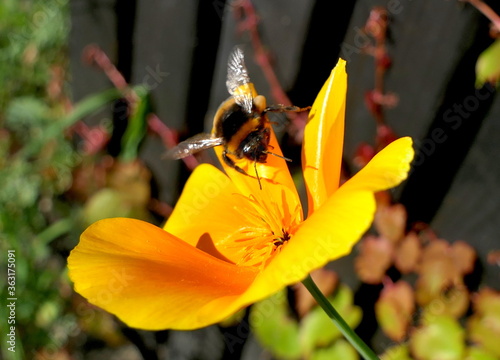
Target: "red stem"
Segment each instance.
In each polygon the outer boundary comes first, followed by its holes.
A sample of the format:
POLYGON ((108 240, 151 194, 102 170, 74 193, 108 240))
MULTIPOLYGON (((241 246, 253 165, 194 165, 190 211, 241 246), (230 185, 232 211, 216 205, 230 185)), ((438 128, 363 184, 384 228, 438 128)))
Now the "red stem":
POLYGON ((500 16, 488 5, 482 1, 480 0, 462 0, 462 1, 468 2, 490 20, 497 29, 498 32, 500 32, 500 16))
MULTIPOLYGON (((177 145, 177 134, 173 131, 167 126, 154 114, 150 114, 148 117, 148 124, 149 128, 159 136, 164 144, 168 149, 172 148, 177 145)), ((192 171, 199 163, 194 156, 189 156, 182 159, 186 166, 192 171)))
MULTIPOLYGON (((255 54, 255 60, 262 70, 266 79, 270 86, 272 97, 277 103, 287 105, 292 105, 291 101, 284 91, 272 66, 269 54, 265 49, 260 36, 258 28, 259 19, 251 0, 243 0, 237 4, 241 9, 244 15, 244 20, 240 20, 240 30, 245 30, 249 32, 253 49, 255 54)), ((304 127, 307 121, 308 114, 305 112, 301 113, 289 113, 288 116, 293 126, 292 132, 297 141, 301 141, 304 127)))

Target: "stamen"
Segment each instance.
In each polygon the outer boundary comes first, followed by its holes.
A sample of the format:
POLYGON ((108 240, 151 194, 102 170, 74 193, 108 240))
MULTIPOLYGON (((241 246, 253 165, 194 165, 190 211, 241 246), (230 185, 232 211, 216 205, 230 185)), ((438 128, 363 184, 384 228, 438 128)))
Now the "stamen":
MULTIPOLYGON (((265 201, 259 196, 252 194, 248 196, 237 194, 245 199, 236 208, 241 215, 247 225, 236 232, 224 241, 224 246, 234 255, 233 260, 237 265, 264 268, 274 256, 280 253, 295 231, 297 226, 301 219, 301 209, 299 205, 292 209, 285 208, 276 201, 265 201)), ((262 190, 266 193, 266 187, 262 190)))
POLYGON ((275 239, 274 244, 277 248, 278 247, 282 245, 289 240, 290 240, 291 236, 290 235, 287 231, 282 229, 282 236, 277 239, 275 239))

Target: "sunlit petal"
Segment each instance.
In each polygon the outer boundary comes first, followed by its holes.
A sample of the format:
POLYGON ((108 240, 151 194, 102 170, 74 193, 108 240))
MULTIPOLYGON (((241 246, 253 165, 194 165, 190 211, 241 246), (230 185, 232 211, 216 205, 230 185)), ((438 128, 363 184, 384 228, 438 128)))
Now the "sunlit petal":
POLYGON ((283 249, 262 273, 258 275, 251 288, 257 291, 263 291, 269 287, 282 287, 303 280, 312 270, 322 267, 330 261, 346 255, 351 251, 352 247, 360 238, 370 225, 375 211, 375 201, 371 191, 344 191, 340 189, 325 202, 323 206, 306 219, 283 249))
POLYGON ((340 60, 318 95, 310 111, 308 124, 305 129, 302 157, 302 163, 308 198, 308 211, 310 215, 322 205, 331 194, 338 188, 339 184, 342 156, 344 129, 344 121, 347 86, 347 77, 344 60, 340 60))
POLYGON ((271 286, 282 286, 302 280, 309 272, 324 265, 328 262, 350 253, 351 249, 372 223, 376 207, 373 192, 390 188, 397 185, 406 178, 414 155, 411 138, 402 138, 393 142, 375 156, 370 163, 329 197, 325 203, 302 223, 297 231, 281 252, 257 278, 251 288, 256 288, 271 286))
POLYGON ((165 225, 164 229, 194 246, 220 259, 241 264, 244 257, 252 256, 248 243, 243 243, 245 239, 255 238, 255 242, 262 238, 281 231, 284 225, 299 222, 303 219, 300 204, 295 192, 281 186, 267 184, 260 190, 255 179, 241 174, 234 175, 244 178, 238 180, 250 189, 257 185, 254 194, 246 196, 241 194, 227 176, 213 166, 206 164, 202 164, 196 168, 186 184, 182 194, 173 212, 165 225))
POLYGON ((226 175, 212 165, 200 164, 193 172, 189 178, 179 199, 172 213, 164 226, 164 230, 182 239, 188 243, 210 253, 214 256, 231 261, 229 254, 222 254, 216 248, 216 241, 223 242, 225 238, 247 226, 240 213, 241 211, 242 197, 238 195, 238 190, 226 175), (227 218, 233 219, 233 221, 223 221, 227 218))
POLYGON ((221 320, 238 310, 235 302, 251 283, 256 274, 256 270, 250 267, 239 267, 217 259, 195 248, 155 226, 138 220, 119 218, 101 220, 91 226, 83 233, 79 245, 72 251, 68 260, 69 274, 75 285, 75 289, 92 303, 116 315, 130 326, 152 330, 169 328, 182 329, 198 328, 221 320), (212 311, 213 304, 217 304, 218 311, 212 311))
POLYGON ((392 142, 382 150, 363 168, 354 176, 342 186, 351 189, 358 188, 367 189, 373 191, 379 191, 391 188, 402 182, 407 176, 410 169, 410 164, 414 156, 414 151, 412 145, 412 139, 409 137, 403 137, 392 142))

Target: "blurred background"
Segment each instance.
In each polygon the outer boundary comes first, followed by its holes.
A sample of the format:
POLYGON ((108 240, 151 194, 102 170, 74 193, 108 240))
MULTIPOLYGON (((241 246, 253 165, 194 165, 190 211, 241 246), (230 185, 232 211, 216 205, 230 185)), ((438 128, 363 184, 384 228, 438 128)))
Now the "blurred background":
MULTIPOLYGON (((169 331, 147 332, 128 328, 112 316, 92 306, 74 292, 66 272, 66 258, 86 226, 102 218, 120 216, 140 218, 160 225, 169 215, 192 169, 200 162, 216 162, 211 150, 179 162, 161 157, 170 146, 200 132, 211 130, 214 112, 228 95, 225 83, 228 56, 235 45, 242 46, 251 79, 270 104, 310 106, 340 56, 347 61, 348 83, 344 153, 344 178, 348 178, 393 139, 408 135, 414 139, 416 155, 409 179, 397 189, 381 194, 374 227, 351 255, 329 265, 318 277, 357 332, 385 359, 500 359, 500 310, 500 150, 500 98, 497 94, 500 65, 498 2, 439 0, 427 1, 397 0, 379 1, 363 0, 334 3, 324 0, 167 0, 137 1, 50 0, 2 0, 0 6, 0 232, 2 300, 0 328, 8 334, 7 281, 8 250, 15 250, 16 278, 16 352, 2 338, 0 355, 6 359, 358 359, 338 333, 321 338, 322 324, 310 331, 314 306, 298 309, 302 296, 295 287, 287 290, 268 331, 252 323, 249 315, 258 305, 221 324, 190 332, 169 331), (287 340, 271 338, 287 320, 293 323, 300 349, 286 350, 287 340)), ((293 159, 290 171, 298 173, 304 116, 277 114, 272 118, 285 155, 293 159)))

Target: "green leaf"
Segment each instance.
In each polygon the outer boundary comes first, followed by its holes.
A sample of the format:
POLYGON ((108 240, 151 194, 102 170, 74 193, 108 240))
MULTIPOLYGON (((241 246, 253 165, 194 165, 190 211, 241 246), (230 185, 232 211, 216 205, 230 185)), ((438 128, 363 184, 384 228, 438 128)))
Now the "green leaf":
POLYGON ((106 104, 123 97, 123 93, 120 89, 112 88, 103 91, 99 93, 90 95, 81 100, 74 106, 72 111, 60 121, 60 128, 66 128, 74 124, 79 120, 94 113, 106 104))
POLYGON ((500 321, 499 317, 487 315, 479 316, 476 314, 468 319, 468 323, 469 337, 472 342, 479 344, 486 349, 493 353, 500 358, 500 347, 499 343, 500 329, 500 321))
POLYGON ((219 322, 219 326, 223 327, 227 327, 236 326, 239 324, 241 324, 243 320, 246 313, 246 308, 244 308, 233 314, 231 315, 227 318, 219 322))
POLYGON ((130 217, 131 207, 120 192, 114 189, 108 188, 103 188, 96 193, 86 202, 83 213, 84 224, 87 226, 101 219, 115 217, 130 217))
POLYGON ((146 117, 149 111, 149 94, 145 88, 138 88, 136 91, 138 98, 133 110, 133 112, 129 120, 128 126, 122 139, 122 149, 120 156, 121 161, 128 162, 135 160, 138 156, 139 146, 146 133, 147 125, 146 117))
POLYGON ((413 360, 410 356, 409 350, 407 344, 402 344, 400 345, 393 346, 389 348, 388 348, 380 358, 382 359, 380 360, 413 360))
POLYGON ((36 325, 43 328, 47 328, 60 316, 61 308, 61 304, 56 301, 52 300, 48 300, 43 303, 37 310, 36 315, 34 321, 36 325))
POLYGON ((498 85, 500 77, 500 39, 498 39, 484 51, 480 55, 476 63, 476 87, 481 87, 487 82, 498 85))
POLYGON ((0 202, 6 211, 12 211, 15 209, 24 209, 35 204, 39 196, 39 190, 42 184, 42 179, 40 175, 34 172, 30 164, 19 159, 13 160, 7 167, 0 169, 0 182, 2 185, 0 188, 0 202))
POLYGON ((474 309, 476 313, 485 315, 489 315, 494 317, 500 320, 500 292, 494 290, 486 287, 483 287, 479 293, 475 296, 474 303, 474 309))
POLYGON ((300 348, 298 339, 299 329, 297 321, 289 315, 289 309, 285 291, 284 290, 268 298, 253 305, 251 309, 249 318, 251 329, 261 344, 271 352, 275 356, 281 359, 297 359, 301 357, 300 348))
POLYGON ((424 318, 424 324, 420 327, 416 329, 410 340, 410 345, 412 352, 418 360, 451 360, 462 359, 465 351, 465 331, 455 319, 450 316, 442 315, 424 318))
POLYGON ((467 348, 467 354, 465 358, 467 360, 498 360, 498 357, 495 356, 491 354, 491 353, 484 349, 479 347, 471 347, 467 348))
POLYGON ((66 116, 49 124, 41 133, 41 141, 27 143, 23 149, 21 155, 27 158, 40 152, 41 148, 49 141, 60 138, 66 129, 74 124, 79 120, 97 111, 106 104, 123 96, 123 92, 120 90, 112 88, 104 91, 100 93, 91 95, 77 103, 72 112, 71 112, 66 116))
POLYGON ((448 315, 458 319, 463 316, 469 307, 469 294, 467 288, 462 285, 455 286, 455 285, 445 291, 440 293, 437 297, 428 304, 423 307, 422 316, 423 318, 441 315, 448 315))
POLYGON ((64 218, 59 220, 45 228, 42 232, 37 235, 37 239, 39 243, 46 245, 58 237, 63 235, 69 232, 74 228, 75 224, 74 219, 67 217, 69 218, 64 218))
POLYGON ((468 337, 473 343, 481 345, 485 349, 496 356, 500 358, 500 346, 498 340, 500 336, 500 292, 485 287, 475 294, 474 301, 474 314, 467 320, 468 337))
MULTIPOLYGON (((332 343, 337 339, 341 337, 341 332, 335 325, 321 307, 316 306, 303 318, 300 329, 300 341, 303 353, 310 354, 316 347, 326 347, 332 343)), ((334 296, 329 298, 329 301, 340 314, 351 328, 355 328, 359 323, 362 317, 362 312, 360 308, 353 305, 353 295, 351 290, 345 285, 340 285, 334 296)))
POLYGON ((393 284, 386 284, 380 296, 375 305, 375 312, 378 323, 386 335, 393 340, 399 342, 405 338, 412 314, 415 310, 414 299, 414 292, 410 285, 404 281, 399 281, 393 284))
POLYGON ((16 131, 24 130, 29 127, 44 125, 47 121, 47 117, 50 111, 49 107, 40 99, 30 96, 24 96, 12 100, 6 110, 6 124, 12 129, 16 131))
POLYGON ((340 339, 331 346, 327 348, 323 348, 315 350, 310 359, 313 360, 330 360, 334 359, 351 360, 359 360, 359 356, 357 352, 345 339, 340 339))

